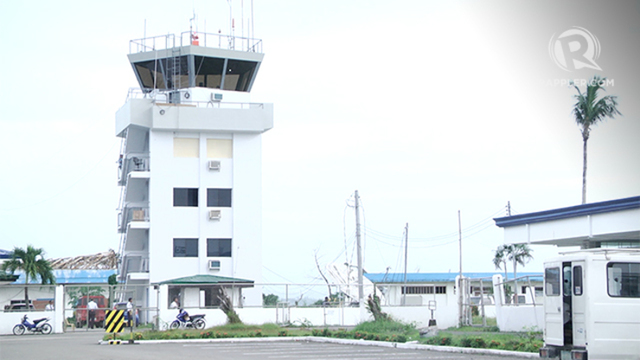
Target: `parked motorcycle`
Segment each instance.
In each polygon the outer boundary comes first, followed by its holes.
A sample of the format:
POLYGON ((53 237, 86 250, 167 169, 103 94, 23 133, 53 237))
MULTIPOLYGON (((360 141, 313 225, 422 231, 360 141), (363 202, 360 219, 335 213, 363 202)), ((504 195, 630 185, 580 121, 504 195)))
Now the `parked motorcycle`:
POLYGON ((52 327, 48 322, 50 318, 43 318, 34 320, 33 323, 29 322, 27 315, 24 315, 21 323, 14 326, 13 331, 14 335, 22 335, 27 331, 35 333, 50 334, 52 331, 52 327))
POLYGON ((189 315, 188 312, 183 309, 179 309, 179 313, 176 318, 170 325, 170 329, 187 328, 195 328, 200 330, 206 328, 206 321, 204 320, 205 314, 193 315, 189 315))

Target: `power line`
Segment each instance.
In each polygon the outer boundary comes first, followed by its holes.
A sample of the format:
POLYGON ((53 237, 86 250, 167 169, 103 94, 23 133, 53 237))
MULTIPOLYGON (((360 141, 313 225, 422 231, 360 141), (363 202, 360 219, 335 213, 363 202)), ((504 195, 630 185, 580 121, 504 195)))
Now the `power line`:
MULTIPOLYGON (((392 240, 402 240, 401 236, 396 236, 383 233, 374 229, 368 228, 364 229, 369 232, 369 236, 383 243, 390 245, 395 246, 394 244, 390 244, 383 241, 378 237, 386 238, 392 240), (375 234, 376 236, 371 235, 371 233, 375 234)), ((479 227, 483 226, 482 230, 487 229, 487 222, 495 216, 504 210, 504 207, 491 215, 470 226, 463 229, 462 230, 463 235, 470 231, 475 230, 479 227)), ((452 232, 452 233, 423 238, 418 238, 410 237, 410 240, 415 241, 427 241, 442 240, 458 236, 458 232, 452 232)), ((490 222, 489 225, 493 225, 490 222)))

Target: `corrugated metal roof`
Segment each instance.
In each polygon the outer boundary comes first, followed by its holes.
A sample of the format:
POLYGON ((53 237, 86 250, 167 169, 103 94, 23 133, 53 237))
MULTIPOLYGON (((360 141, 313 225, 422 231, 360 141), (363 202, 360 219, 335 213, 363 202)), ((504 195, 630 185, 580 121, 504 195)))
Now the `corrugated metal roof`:
MULTIPOLYGON (((447 282, 454 282, 459 273, 407 273, 407 283, 424 283, 447 282)), ((372 282, 375 283, 404 283, 404 273, 365 273, 364 276, 372 282)), ((494 274, 504 275, 504 273, 494 272, 463 272, 463 276, 473 279, 490 279, 494 274)), ((543 281, 543 273, 525 272, 519 273, 517 277, 530 276, 532 281, 533 280, 543 281)), ((513 279, 513 273, 508 273, 509 279, 513 279)))
POLYGON ((236 284, 253 285, 254 281, 250 280, 236 278, 226 277, 211 275, 195 275, 191 276, 173 279, 167 280, 159 283, 162 284, 167 284, 174 285, 181 284, 185 285, 192 284, 236 284))

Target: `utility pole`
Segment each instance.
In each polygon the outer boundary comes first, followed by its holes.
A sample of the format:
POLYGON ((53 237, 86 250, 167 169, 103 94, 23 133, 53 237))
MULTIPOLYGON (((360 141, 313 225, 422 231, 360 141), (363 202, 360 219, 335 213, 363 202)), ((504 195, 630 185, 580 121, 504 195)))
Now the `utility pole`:
POLYGON ((463 295, 462 290, 463 292, 462 285, 463 281, 462 280, 462 248, 461 225, 461 219, 460 210, 458 210, 459 234, 459 266, 458 289, 459 321, 459 325, 462 326, 463 322, 463 295))
POLYGON ((405 230, 405 251, 404 282, 404 289, 403 294, 402 305, 406 305, 406 301, 407 283, 407 270, 408 242, 408 223, 406 223, 405 230))
POLYGON ((508 201, 507 206, 507 216, 511 216, 511 210, 510 201, 508 201))
POLYGON ((363 277, 362 251, 361 246, 360 223, 359 212, 359 197, 358 192, 359 191, 355 190, 355 207, 356 229, 357 251, 358 280, 358 293, 359 307, 364 305, 363 277))

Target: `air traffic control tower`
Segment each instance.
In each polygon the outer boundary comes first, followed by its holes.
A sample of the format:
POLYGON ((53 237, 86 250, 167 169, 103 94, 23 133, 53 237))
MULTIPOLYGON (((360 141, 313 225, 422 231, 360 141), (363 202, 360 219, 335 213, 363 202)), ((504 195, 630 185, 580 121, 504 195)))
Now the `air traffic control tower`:
POLYGON ((140 87, 130 90, 126 104, 116 113, 116 135, 123 139, 120 155, 118 184, 121 188, 118 222, 121 262, 119 266, 119 280, 126 285, 127 297, 134 297, 136 304, 152 306, 163 304, 168 300, 155 295, 151 289, 167 284, 169 300, 178 295, 184 307, 206 307, 219 305, 217 295, 223 288, 237 306, 262 305, 262 289, 256 285, 262 281, 261 240, 262 225, 261 182, 261 135, 273 127, 273 105, 250 102, 250 93, 263 58, 261 40, 213 34, 185 32, 178 36, 168 35, 132 40, 128 57, 140 87))

